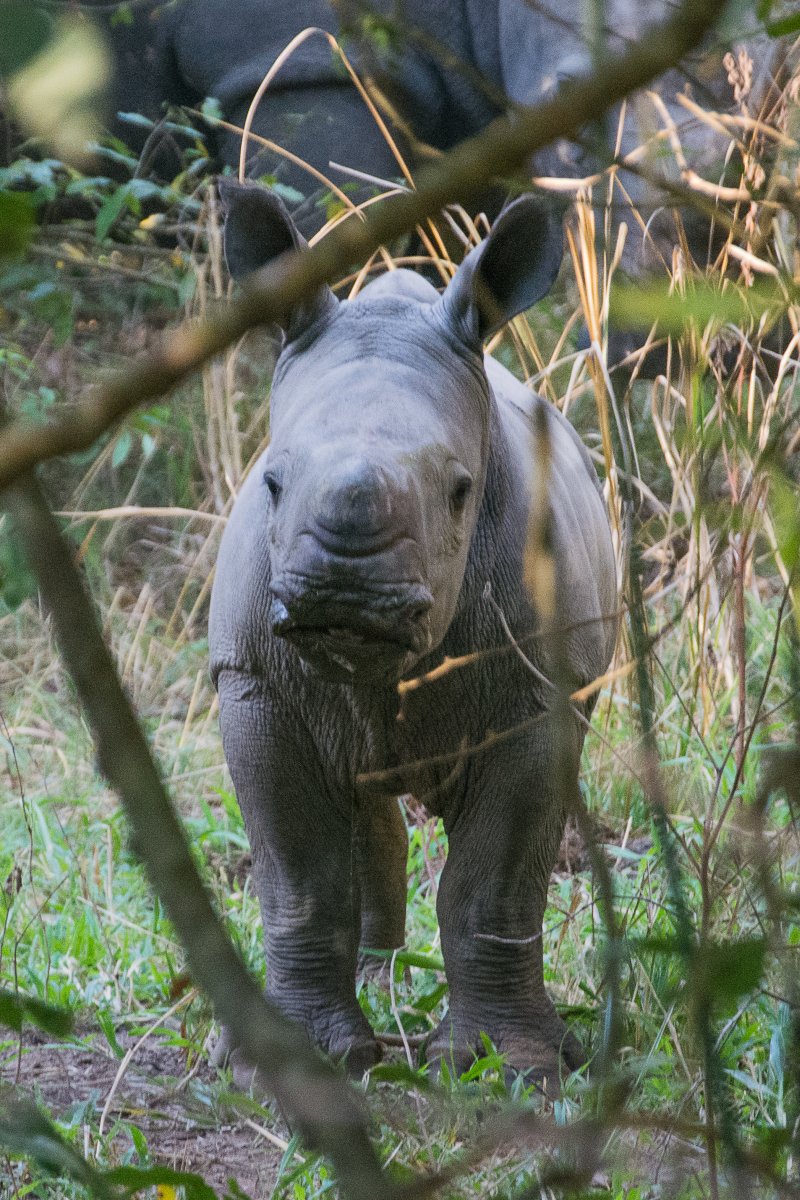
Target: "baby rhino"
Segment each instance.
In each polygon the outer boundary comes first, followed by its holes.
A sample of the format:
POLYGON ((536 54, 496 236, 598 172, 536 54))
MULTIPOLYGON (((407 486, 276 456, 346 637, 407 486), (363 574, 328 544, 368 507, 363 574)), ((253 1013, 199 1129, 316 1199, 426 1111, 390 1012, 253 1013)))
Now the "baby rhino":
MULTIPOLYGON (((324 1050, 357 1073, 378 1061, 380 1049, 354 995, 359 947, 391 949, 405 941, 407 833, 396 796, 408 792, 444 823, 449 845, 437 903, 450 1009, 425 1046, 425 1058, 461 1073, 488 1036, 512 1067, 557 1086, 561 1064, 579 1065, 581 1048, 557 1015, 543 985, 542 924, 549 880, 570 799, 575 794, 584 729, 575 712, 556 720, 549 677, 558 672, 571 689, 587 683, 607 669, 615 639, 616 577, 606 510, 589 456, 565 419, 481 350, 490 333, 547 294, 563 252, 560 226, 529 196, 506 208, 489 237, 468 256, 442 294, 410 271, 389 272, 346 303, 324 288, 288 320, 271 395, 271 444, 244 483, 223 537, 211 604, 210 649, 227 759, 249 837, 265 936, 268 996, 324 1050), (542 528, 555 563, 556 638, 546 636, 523 577, 530 526, 542 528), (397 687, 463 655, 471 657, 408 690, 397 687)), ((263 187, 223 180, 225 253, 237 279, 303 242, 280 200, 263 187)))

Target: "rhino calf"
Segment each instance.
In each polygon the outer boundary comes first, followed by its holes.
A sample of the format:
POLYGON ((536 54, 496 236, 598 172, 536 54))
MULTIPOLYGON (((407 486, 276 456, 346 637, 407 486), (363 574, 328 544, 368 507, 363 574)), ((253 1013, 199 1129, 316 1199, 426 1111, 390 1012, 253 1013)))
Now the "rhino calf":
MULTIPOLYGON (((218 690, 224 748, 249 837, 266 946, 268 996, 322 1048, 357 1072, 377 1062, 379 1047, 354 995, 358 947, 393 949, 405 941, 407 835, 396 796, 409 791, 444 822, 450 846, 436 905, 449 989, 449 1013, 427 1042, 426 1057, 465 1070, 486 1033, 514 1067, 558 1083, 560 1053, 571 1068, 582 1056, 544 989, 541 933, 549 879, 563 829, 566 797, 576 788, 584 728, 575 716, 557 726, 548 709, 553 694, 509 646, 509 629, 541 673, 552 667, 523 578, 530 505, 546 488, 563 649, 571 687, 587 683, 606 669, 615 641, 616 575, 606 511, 590 458, 567 421, 481 350, 484 338, 549 291, 563 251, 560 226, 529 196, 505 209, 487 240, 470 253, 442 295, 415 274, 400 269, 381 277, 350 302, 338 302, 327 287, 292 315, 273 378, 270 445, 243 485, 223 537, 212 598, 210 633, 212 673, 218 690), (477 653, 472 661, 398 697, 398 680, 423 674, 450 657, 477 653), (532 449, 534 422, 547 425, 550 465, 545 482, 532 449)), ((303 243, 280 199, 263 187, 222 180, 226 257, 236 277, 303 243)))

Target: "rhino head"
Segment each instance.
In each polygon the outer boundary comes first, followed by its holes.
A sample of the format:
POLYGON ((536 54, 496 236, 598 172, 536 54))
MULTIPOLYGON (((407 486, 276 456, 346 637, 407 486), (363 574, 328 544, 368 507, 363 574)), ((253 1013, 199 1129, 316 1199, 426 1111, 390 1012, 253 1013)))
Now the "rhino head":
MULTIPOLYGON (((273 634, 294 644, 301 657, 326 679, 353 683, 398 679, 442 641, 458 607, 471 544, 484 497, 493 401, 483 362, 482 340, 549 291, 563 253, 560 223, 530 196, 506 208, 489 237, 468 255, 441 296, 423 278, 402 269, 384 275, 351 301, 339 302, 327 286, 290 315, 274 374, 271 397, 271 441, 264 465, 263 483, 270 550, 269 620, 273 634)), ((282 253, 305 246, 281 200, 263 186, 219 181, 225 214, 224 245, 230 273, 239 280, 282 253)))

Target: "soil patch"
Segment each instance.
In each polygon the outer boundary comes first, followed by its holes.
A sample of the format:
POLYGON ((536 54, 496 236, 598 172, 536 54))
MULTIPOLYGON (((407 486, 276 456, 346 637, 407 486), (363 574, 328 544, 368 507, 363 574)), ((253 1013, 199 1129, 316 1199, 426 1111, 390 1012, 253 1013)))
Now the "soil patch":
MULTIPOLYGON (((252 1127, 257 1123, 284 1142, 291 1136, 281 1122, 243 1116, 221 1101, 218 1073, 204 1062, 197 1072, 187 1076, 184 1052, 155 1035, 137 1049, 115 1091, 105 1125, 107 1154, 109 1146, 124 1161, 134 1145, 129 1125, 142 1131, 154 1162, 201 1175, 220 1196, 226 1193, 231 1178, 252 1198, 271 1195, 283 1152, 252 1127)), ((72 1042, 53 1042, 26 1031, 21 1041, 0 1051, 0 1082, 13 1084, 40 1103, 54 1119, 70 1122, 81 1104, 89 1106, 85 1121, 94 1134, 121 1064, 101 1035, 88 1035, 72 1042)), ((127 1051, 137 1039, 119 1035, 120 1046, 127 1051)), ((13 1168, 18 1185, 24 1176, 25 1166, 16 1163, 13 1168)), ((0 1194, 4 1194, 3 1170, 0 1166, 0 1194)))

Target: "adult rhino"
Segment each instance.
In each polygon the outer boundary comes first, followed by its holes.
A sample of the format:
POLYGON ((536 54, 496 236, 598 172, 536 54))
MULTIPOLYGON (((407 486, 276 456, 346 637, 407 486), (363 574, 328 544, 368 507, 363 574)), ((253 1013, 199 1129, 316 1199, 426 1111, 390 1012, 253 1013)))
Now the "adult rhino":
MULTIPOLYGON (((585 26, 585 0, 562 0, 557 4, 518 0, 252 0, 178 0, 161 14, 162 72, 177 100, 217 96, 229 121, 241 127, 255 91, 282 50, 302 30, 314 26, 345 37, 357 70, 372 77, 402 119, 394 134, 413 164, 423 144, 443 151, 480 130, 512 104, 532 105, 564 80, 591 70, 592 48, 585 26)), ((399 175, 398 164, 328 42, 317 34, 298 47, 275 78, 256 113, 253 131, 278 143, 342 185, 347 178, 329 168, 331 161, 386 179, 399 175)), ((702 123, 676 99, 686 89, 700 101, 725 109, 735 100, 720 48, 704 51, 659 81, 657 88, 666 106, 666 115, 644 99, 628 107, 619 149, 623 155, 671 121, 694 170, 701 174, 724 161, 731 138, 722 130, 702 123)), ((604 138, 598 129, 587 131, 584 149, 560 145, 541 154, 530 167, 542 175, 576 177, 595 170, 614 156, 619 111, 608 119, 604 138)), ((617 49, 641 36, 677 6, 674 0, 609 0, 604 9, 606 28, 599 35, 603 45, 617 49)), ((269 174, 305 196, 319 195, 319 183, 287 159, 265 152, 251 156, 250 175, 269 174)), ((664 202, 664 194, 628 172, 624 187, 647 218, 664 202)), ((231 165, 239 163, 239 133, 222 130, 219 134, 220 158, 231 165)), ((671 172, 669 143, 656 141, 649 166, 658 174, 671 172)), ((326 213, 312 204, 295 216, 307 234, 321 226, 326 213)), ((629 254, 629 266, 636 269, 638 257, 651 261, 658 225, 629 254)), ((770 56, 763 44, 751 46, 758 62, 753 89, 769 76, 770 56)), ((661 233, 668 260, 677 234, 665 219, 661 233)))
MULTIPOLYGON (((162 0, 141 0, 123 23, 106 0, 84 0, 73 6, 91 12, 107 31, 115 56, 111 106, 158 116, 166 99, 191 104, 215 95, 229 123, 241 127, 255 91, 281 52, 301 30, 314 26, 345 38, 356 68, 376 81, 402 119, 394 133, 413 165, 423 145, 444 150, 480 130, 510 105, 534 103, 564 80, 590 70, 593 49, 585 27, 585 0, 407 0, 162 0)), ((398 176, 398 164, 345 71, 324 38, 316 34, 297 48, 277 75, 257 112, 253 131, 276 142, 340 184, 348 179, 329 167, 331 160, 380 179, 398 176)), ((721 128, 700 122, 676 97, 684 90, 722 110, 734 103, 733 91, 719 48, 705 50, 657 83, 664 110, 642 100, 628 105, 619 149, 623 155, 671 123, 694 171, 712 176, 729 151, 730 136, 721 128)), ((618 112, 607 119, 606 136, 588 129, 582 149, 560 145, 541 154, 530 168, 546 176, 580 176, 605 164, 616 145, 618 112)), ((610 0, 603 6, 606 27, 599 35, 603 45, 618 47, 641 36, 675 7, 676 0, 610 0)), ((262 152, 251 157, 250 175, 269 174, 309 199, 295 217, 307 235, 320 227, 325 218, 318 181, 284 157, 262 152)), ((625 266, 637 273, 660 256, 669 260, 677 234, 669 216, 658 216, 645 237, 631 237, 625 266)), ((773 54, 784 53, 779 44, 751 38, 748 47, 756 65, 750 87, 758 96, 770 85, 773 54)), ((647 219, 664 204, 664 193, 628 172, 618 199, 627 192, 647 219)), ((239 134, 222 128, 217 131, 219 160, 233 166, 239 161, 239 134)), ((164 174, 178 169, 175 148, 167 135, 160 155, 148 140, 147 157, 164 174)), ((650 171, 676 176, 665 139, 654 142, 650 171)), ((704 252, 708 221, 702 221, 695 244, 704 252)), ((135 142, 138 130, 126 124, 116 131, 135 142)), ((32 0, 48 9, 60 7, 57 0, 32 0)))
MULTIPOLYGON (((468 256, 441 297, 423 278, 401 269, 383 276, 346 303, 325 287, 288 320, 271 392, 271 444, 243 485, 222 539, 211 604, 210 651, 226 756, 250 840, 265 937, 268 994, 323 1050, 359 1071, 378 1060, 378 1045, 354 995, 358 948, 395 948, 405 941, 407 835, 396 797, 408 791, 443 821, 450 842, 437 905, 449 992, 449 1013, 427 1043, 426 1056, 464 1070, 486 1033, 514 1066, 557 1084, 561 1056, 569 1068, 581 1062, 581 1048, 556 1014, 543 983, 542 922, 549 880, 568 806, 578 785, 578 765, 591 699, 559 719, 546 676, 571 689, 587 684, 607 669, 615 641, 616 569, 604 503, 590 459, 568 421, 481 350, 487 336, 546 293, 559 269, 561 227, 529 196, 505 209, 489 237, 468 256), (555 566, 557 630, 547 636, 523 579, 532 517, 545 530, 555 566), (399 696, 397 684, 469 654, 470 660, 399 696)), ((225 253, 237 279, 303 242, 280 199, 261 186, 222 180, 225 253)), ((249 1083, 246 1064, 237 1063, 238 1082, 249 1083)))

